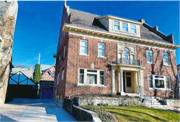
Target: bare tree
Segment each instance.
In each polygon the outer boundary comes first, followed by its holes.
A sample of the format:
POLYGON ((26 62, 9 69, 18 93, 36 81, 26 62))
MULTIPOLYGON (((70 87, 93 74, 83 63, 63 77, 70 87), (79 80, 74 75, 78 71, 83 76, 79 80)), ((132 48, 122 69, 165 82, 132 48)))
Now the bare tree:
POLYGON ((26 66, 23 64, 15 64, 15 66, 14 64, 15 68, 24 68, 26 66))

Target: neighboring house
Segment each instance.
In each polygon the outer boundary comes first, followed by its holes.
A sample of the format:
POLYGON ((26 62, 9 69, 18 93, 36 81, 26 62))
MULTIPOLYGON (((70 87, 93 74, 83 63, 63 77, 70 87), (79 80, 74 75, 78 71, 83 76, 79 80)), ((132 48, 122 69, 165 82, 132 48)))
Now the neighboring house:
MULTIPOLYGON (((40 94, 40 98, 43 99, 49 99, 53 98, 53 89, 54 83, 55 69, 55 64, 53 65, 47 69, 45 67, 45 70, 43 70, 42 79, 40 81, 40 89, 41 87, 40 94)), ((48 66, 47 64, 46 66, 48 66)), ((41 66, 42 68, 42 65, 41 66)))
POLYGON ((179 90, 179 99, 180 97, 180 64, 178 64, 177 67, 178 74, 178 78, 179 90))
POLYGON ((49 69, 52 65, 47 65, 41 64, 40 69, 41 71, 41 75, 49 69))
POLYGON ((35 98, 36 96, 36 84, 33 82, 32 77, 33 79, 33 74, 34 70, 33 69, 31 65, 29 69, 17 68, 12 68, 11 73, 10 71, 10 76, 7 92, 7 97, 6 101, 12 100, 14 98, 35 98))
POLYGON ((9 0, 7 1, 0 1, 0 105, 3 104, 4 104, 6 95, 7 87, 9 79, 9 75, 10 69, 12 65, 11 60, 12 62, 12 50, 13 44, 14 30, 16 22, 17 12, 18 8, 18 4, 16 0, 9 1, 9 0))
POLYGON ((80 95, 87 93, 90 94, 108 94, 125 96, 126 95, 131 96, 148 95, 166 97, 170 97, 176 94, 178 87, 176 82, 177 70, 175 53, 175 49, 179 48, 180 46, 175 44, 174 43, 173 35, 167 36, 159 31, 157 26, 153 27, 149 26, 144 20, 135 21, 114 16, 107 15, 105 16, 100 16, 72 9, 67 6, 65 1, 63 11, 58 44, 57 47, 56 61, 56 67, 54 88, 55 98, 58 99, 65 97, 80 95))

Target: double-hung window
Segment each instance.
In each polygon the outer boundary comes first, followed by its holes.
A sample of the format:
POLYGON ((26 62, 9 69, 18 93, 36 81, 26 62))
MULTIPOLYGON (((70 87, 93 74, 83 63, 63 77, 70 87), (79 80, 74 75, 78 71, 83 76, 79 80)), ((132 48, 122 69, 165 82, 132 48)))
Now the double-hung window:
POLYGON ((120 30, 120 22, 119 21, 115 21, 114 19, 114 24, 113 29, 116 30, 120 30))
POLYGON ((98 43, 98 56, 103 56, 104 58, 105 54, 105 44, 103 43, 98 43))
POLYGON ((146 52, 147 59, 147 63, 153 63, 153 58, 152 51, 148 50, 146 52))
POLYGON ((80 43, 80 54, 87 55, 87 41, 85 40, 81 40, 80 43))
POLYGON ((60 73, 58 73, 57 78, 57 84, 58 86, 59 82, 60 73))
POLYGON ((84 69, 79 69, 79 83, 82 84, 84 83, 84 69))
POLYGON ((169 64, 168 53, 163 53, 163 65, 168 65, 169 64))
POLYGON ((150 88, 153 88, 153 79, 152 75, 148 75, 149 85, 150 88))
POLYGON ((61 79, 62 81, 64 78, 64 70, 62 70, 61 79))
POLYGON ((100 71, 100 84, 103 85, 104 85, 104 71, 100 71))
POLYGON ((123 21, 122 26, 122 30, 126 32, 128 32, 128 23, 124 23, 123 21))
POLYGON ((134 24, 130 24, 130 32, 132 33, 136 33, 136 25, 134 24))

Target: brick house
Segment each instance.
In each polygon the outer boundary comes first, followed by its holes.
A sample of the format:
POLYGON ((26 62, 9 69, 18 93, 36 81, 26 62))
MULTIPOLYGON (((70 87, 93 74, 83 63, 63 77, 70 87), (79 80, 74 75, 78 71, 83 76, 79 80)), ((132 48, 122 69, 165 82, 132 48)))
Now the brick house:
POLYGON ((54 98, 59 99, 66 97, 80 95, 85 93, 94 94, 109 94, 126 96, 124 95, 132 96, 147 95, 167 97, 177 94, 178 87, 176 79, 177 75, 177 70, 175 53, 175 49, 179 48, 179 45, 174 44, 173 35, 167 36, 158 31, 158 26, 152 27, 145 23, 145 20, 134 21, 118 17, 108 15, 104 16, 100 16, 72 9, 67 6, 65 1, 64 5, 61 23, 58 45, 57 46, 56 62, 57 64, 55 73, 54 94, 54 98))

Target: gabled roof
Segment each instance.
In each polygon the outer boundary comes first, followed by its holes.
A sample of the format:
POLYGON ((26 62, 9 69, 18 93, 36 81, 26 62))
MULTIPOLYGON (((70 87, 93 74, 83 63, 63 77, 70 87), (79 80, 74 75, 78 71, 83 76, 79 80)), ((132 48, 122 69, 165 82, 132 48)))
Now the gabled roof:
POLYGON ((55 64, 53 65, 42 74, 42 79, 39 81, 47 81, 54 82, 55 70, 55 64))
POLYGON ((2 17, 10 5, 11 3, 10 2, 0 1, 0 19, 2 17))
MULTIPOLYGON (((72 25, 84 28, 91 29, 95 30, 100 31, 108 32, 108 30, 106 30, 104 26, 99 22, 94 23, 96 22, 94 21, 99 21, 99 20, 95 18, 100 18, 101 16, 85 12, 80 11, 73 9, 69 9, 70 13, 72 13, 73 17, 71 25, 72 25)), ((171 42, 169 42, 149 29, 147 28, 142 24, 140 26, 140 35, 142 35, 138 38, 146 39, 150 40, 164 42, 169 43, 171 42)))
POLYGON ((12 68, 11 73, 11 75, 15 74, 20 71, 21 72, 27 76, 29 78, 33 78, 33 74, 34 70, 25 69, 21 68, 12 68))

